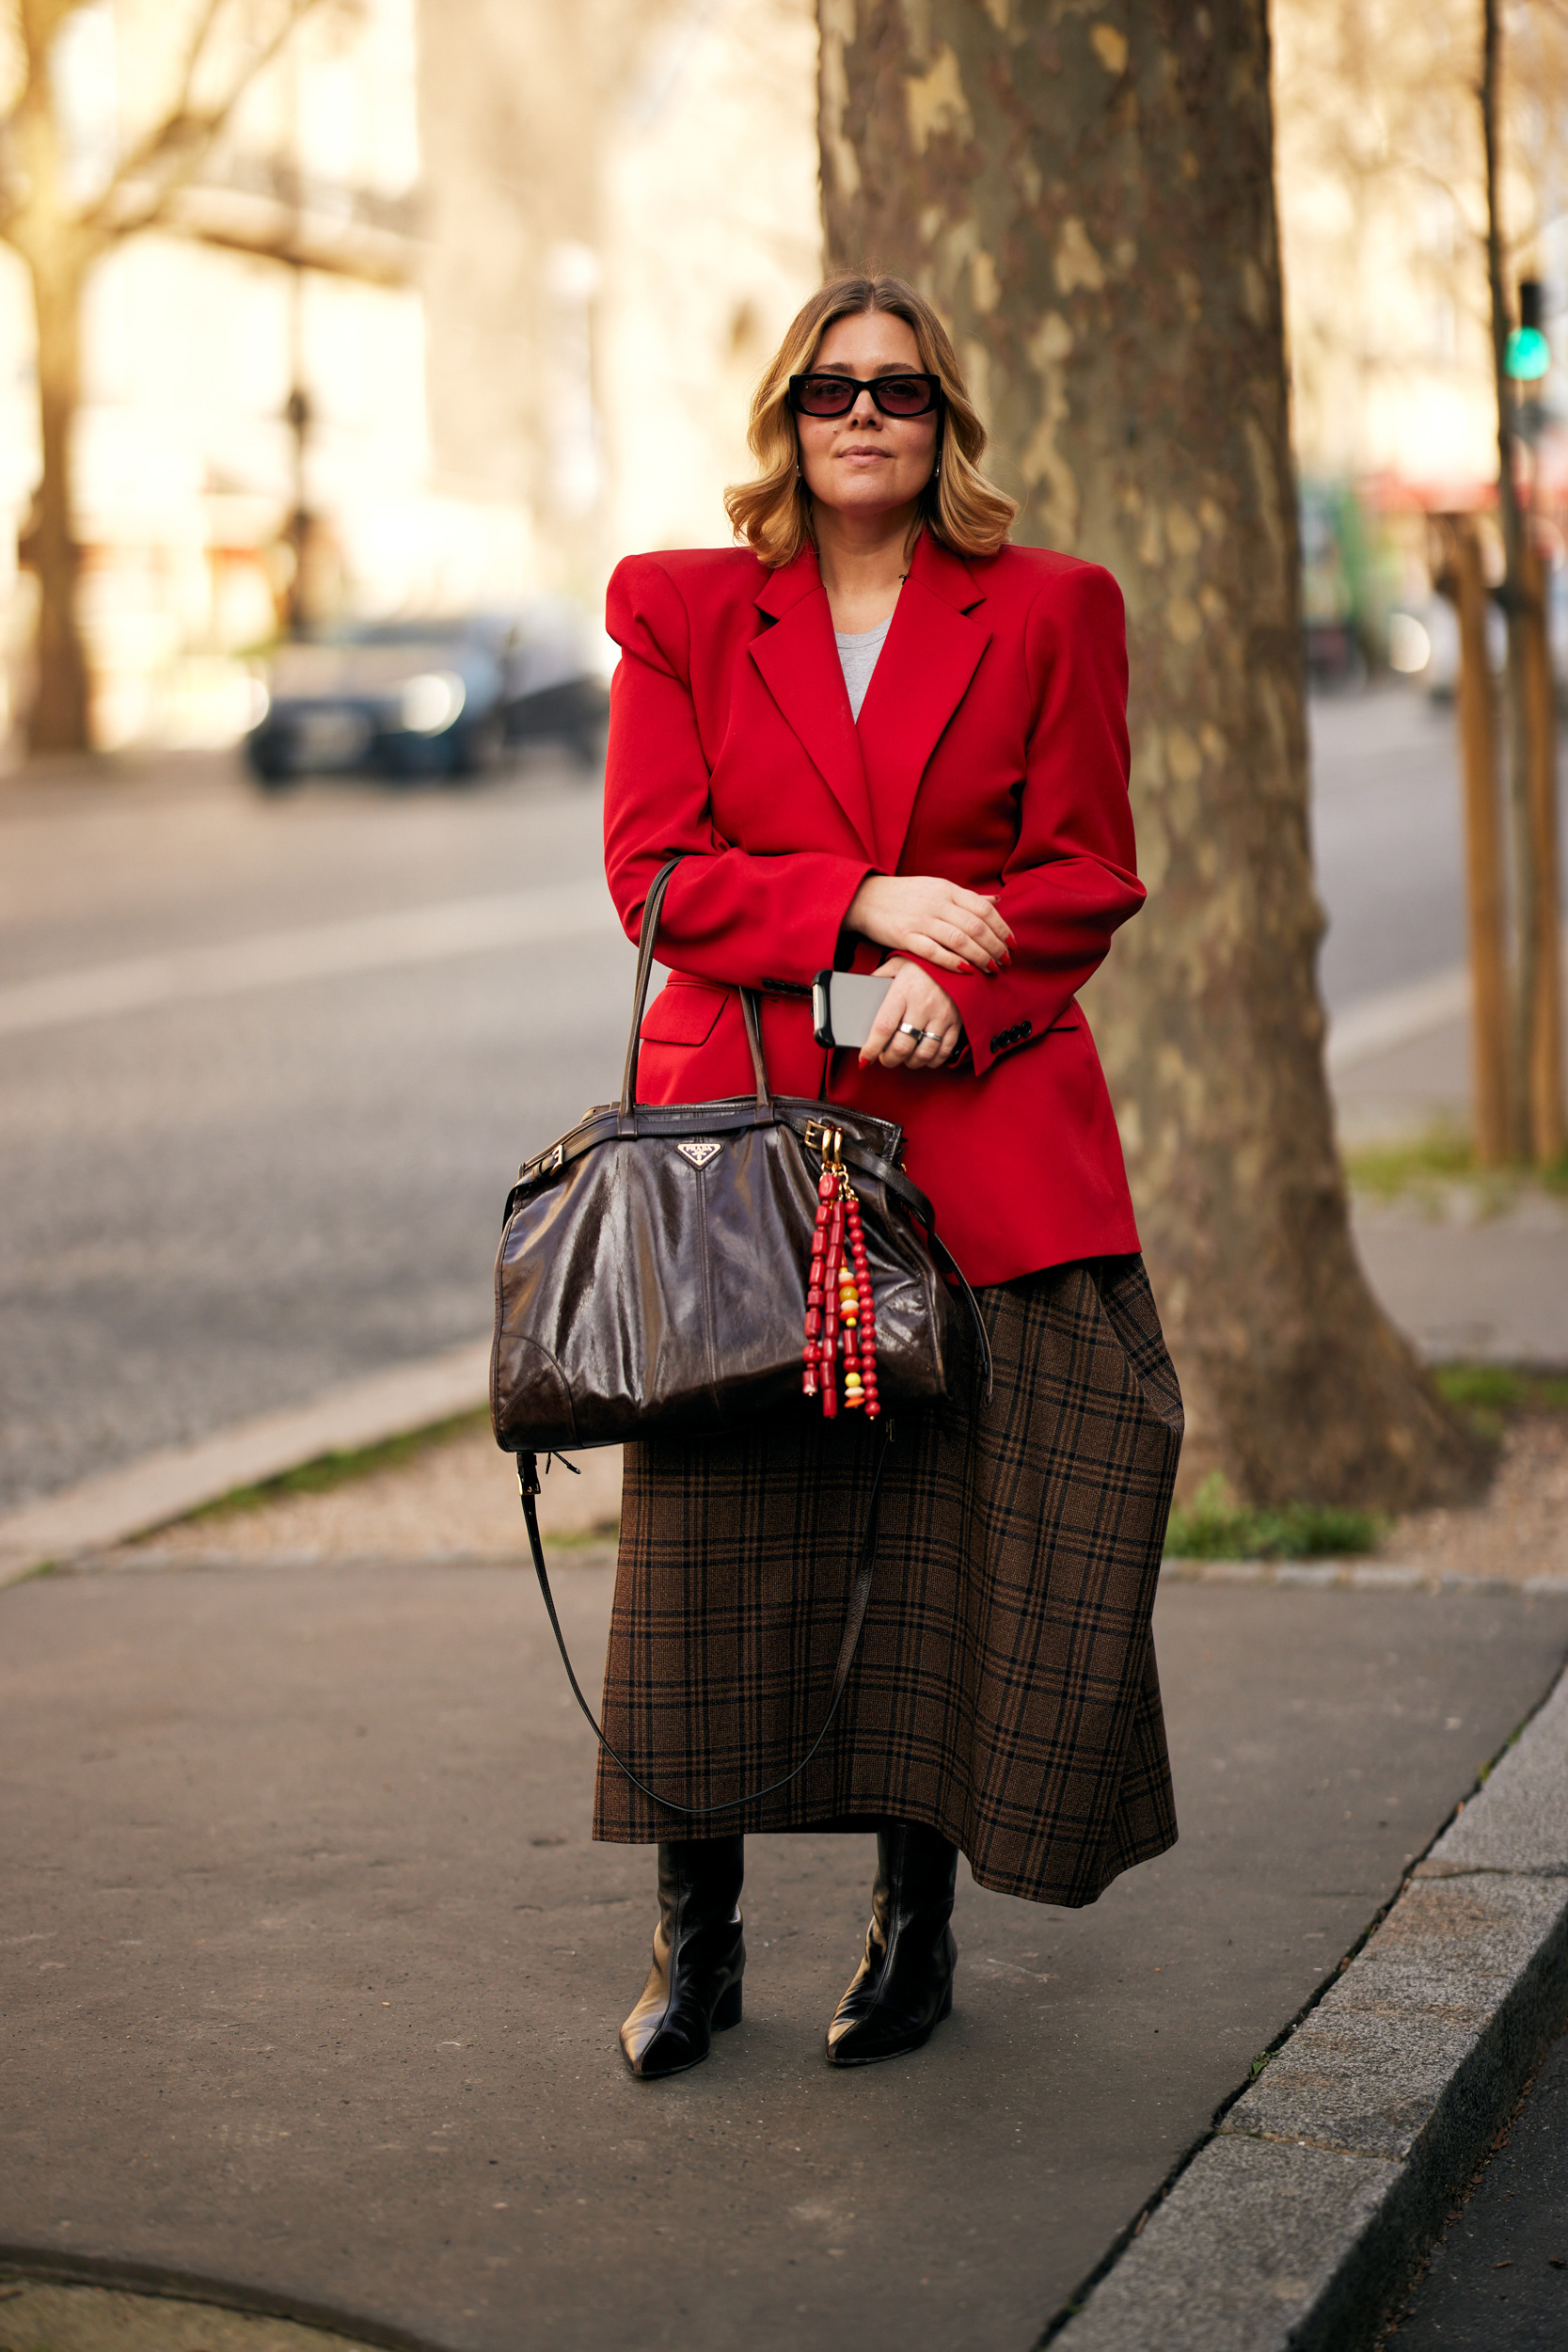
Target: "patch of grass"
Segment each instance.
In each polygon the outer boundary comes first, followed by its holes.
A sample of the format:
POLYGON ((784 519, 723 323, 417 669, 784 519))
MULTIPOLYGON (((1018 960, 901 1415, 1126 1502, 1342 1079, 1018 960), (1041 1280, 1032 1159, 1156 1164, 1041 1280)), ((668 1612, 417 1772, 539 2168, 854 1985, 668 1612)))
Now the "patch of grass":
POLYGON ((182 1516, 182 1524, 261 1509, 287 1495, 325 1493, 385 1470, 402 1467, 422 1453, 489 1427, 489 1406, 483 1406, 416 1431, 394 1437, 364 1448, 330 1452, 262 1482, 236 1488, 182 1516))
POLYGON ((1190 1504, 1173 1509, 1165 1543, 1166 1553, 1172 1557, 1200 1559, 1286 1559, 1366 1553, 1376 1549, 1389 1523, 1377 1514, 1337 1506, 1297 1502, 1259 1508, 1241 1502, 1221 1472, 1215 1471, 1202 1482, 1190 1504))
POLYGON ((1568 1193, 1568 1151, 1544 1168, 1517 1162, 1501 1167, 1482 1168, 1477 1160, 1473 1138, 1463 1128, 1441 1122, 1420 1136, 1384 1144, 1370 1144, 1351 1150, 1342 1156, 1346 1176, 1353 1190, 1388 1200, 1407 1195, 1433 1196, 1444 1184, 1466 1184, 1481 1190, 1483 1210, 1494 1215, 1511 1205, 1522 1185, 1533 1185, 1557 1194, 1568 1193))
POLYGON ((1434 1367, 1433 1375, 1441 1394, 1449 1405, 1463 1411, 1497 1416, 1526 1411, 1568 1412, 1568 1374, 1547 1373, 1499 1365, 1463 1362, 1434 1367))
POLYGON ((1472 1138, 1460 1130, 1438 1126, 1420 1136, 1396 1142, 1365 1146, 1344 1154, 1346 1177, 1354 1189, 1389 1198, 1439 1182, 1473 1178, 1479 1173, 1472 1138))

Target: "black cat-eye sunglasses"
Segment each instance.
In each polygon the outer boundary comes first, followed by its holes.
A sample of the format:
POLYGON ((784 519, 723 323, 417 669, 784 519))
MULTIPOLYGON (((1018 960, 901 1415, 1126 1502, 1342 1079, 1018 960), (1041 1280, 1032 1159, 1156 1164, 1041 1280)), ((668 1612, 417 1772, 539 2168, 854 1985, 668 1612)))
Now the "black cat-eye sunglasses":
POLYGON ((817 418, 834 418, 850 413, 862 389, 868 391, 877 408, 886 417, 911 418, 927 414, 939 406, 942 399, 941 378, 933 373, 909 372, 861 381, 837 373, 820 372, 790 376, 788 393, 789 405, 796 412, 817 418))

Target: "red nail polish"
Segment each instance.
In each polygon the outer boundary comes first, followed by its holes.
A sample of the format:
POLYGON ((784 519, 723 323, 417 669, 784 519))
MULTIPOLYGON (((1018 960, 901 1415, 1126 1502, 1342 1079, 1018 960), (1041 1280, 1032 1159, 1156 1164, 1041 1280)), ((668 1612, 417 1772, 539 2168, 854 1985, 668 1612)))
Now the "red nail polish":
POLYGON ((958 969, 964 974, 971 977, 974 977, 974 966, 959 959, 958 969))

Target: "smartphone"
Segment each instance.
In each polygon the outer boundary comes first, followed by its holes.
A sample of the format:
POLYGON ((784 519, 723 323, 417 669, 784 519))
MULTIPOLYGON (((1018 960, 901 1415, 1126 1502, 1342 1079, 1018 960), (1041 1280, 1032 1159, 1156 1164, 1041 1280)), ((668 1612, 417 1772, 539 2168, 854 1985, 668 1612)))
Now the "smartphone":
POLYGON ((821 971, 816 977, 813 986, 814 1032, 817 1044, 829 1048, 860 1048, 864 1044, 890 987, 893 977, 862 975, 840 971, 821 971))

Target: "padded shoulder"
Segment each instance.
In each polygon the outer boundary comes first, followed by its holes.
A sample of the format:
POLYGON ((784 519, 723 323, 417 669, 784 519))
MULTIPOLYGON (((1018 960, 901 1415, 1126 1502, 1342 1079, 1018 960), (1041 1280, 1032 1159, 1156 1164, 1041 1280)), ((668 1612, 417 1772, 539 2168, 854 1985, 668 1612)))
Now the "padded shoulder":
POLYGON ((1076 583, 1090 574, 1108 581, 1114 579, 1104 567, 1053 548, 1009 545, 990 558, 969 559, 971 571, 990 595, 1005 589, 1022 593, 1031 602, 1044 587, 1055 582, 1076 583))
POLYGON ((721 612, 753 602, 768 574, 755 556, 746 548, 666 549, 626 557, 615 568, 607 590, 606 624, 609 634, 624 647, 638 634, 639 622, 670 650, 672 637, 688 642, 692 622, 709 626, 721 612))

